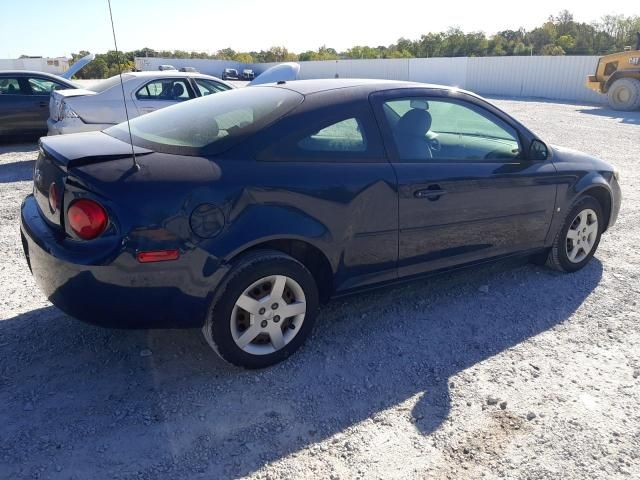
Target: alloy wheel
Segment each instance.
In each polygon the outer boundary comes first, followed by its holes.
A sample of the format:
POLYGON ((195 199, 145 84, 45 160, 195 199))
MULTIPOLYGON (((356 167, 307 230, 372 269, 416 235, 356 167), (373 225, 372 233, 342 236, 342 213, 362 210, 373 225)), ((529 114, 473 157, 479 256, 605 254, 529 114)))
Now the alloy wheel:
POLYGON ((281 349, 290 342, 297 335, 304 320, 307 306, 304 292, 301 286, 293 279, 284 275, 272 275, 258 280, 245 289, 236 301, 230 319, 232 336, 237 346, 246 352, 255 355, 265 355, 273 353, 281 349))
POLYGON ((596 212, 591 209, 584 209, 578 213, 572 222, 567 232, 566 239, 566 251, 568 260, 573 263, 580 263, 587 257, 593 248, 598 236, 598 220, 596 212))

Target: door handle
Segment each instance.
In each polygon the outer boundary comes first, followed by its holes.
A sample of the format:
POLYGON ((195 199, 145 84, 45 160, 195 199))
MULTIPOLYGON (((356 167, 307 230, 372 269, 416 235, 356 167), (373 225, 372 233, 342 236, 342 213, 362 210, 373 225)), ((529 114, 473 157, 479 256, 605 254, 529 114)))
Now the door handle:
POLYGON ((417 198, 426 198, 432 201, 438 200, 443 195, 447 194, 447 191, 442 189, 437 185, 433 185, 425 189, 421 189, 414 192, 414 196, 417 198))
POLYGON ((48 106, 49 104, 49 102, 41 101, 39 103, 39 107, 43 108, 48 106))

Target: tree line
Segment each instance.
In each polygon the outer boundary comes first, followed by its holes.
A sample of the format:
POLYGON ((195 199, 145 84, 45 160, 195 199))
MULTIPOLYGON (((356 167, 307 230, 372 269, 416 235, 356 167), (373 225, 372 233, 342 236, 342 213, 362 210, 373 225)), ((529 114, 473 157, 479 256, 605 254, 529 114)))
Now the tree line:
MULTIPOLYGON (((592 23, 577 22, 569 11, 563 10, 557 15, 551 15, 544 24, 529 31, 522 28, 515 30, 504 30, 490 36, 481 31, 465 33, 461 29, 453 27, 443 32, 427 33, 416 39, 399 38, 396 43, 386 46, 354 46, 341 52, 326 46, 321 46, 317 50, 293 53, 283 46, 276 46, 266 50, 246 52, 238 52, 230 48, 222 49, 213 54, 203 52, 175 50, 171 51, 157 51, 150 48, 118 53, 114 51, 96 55, 96 59, 76 74, 76 78, 105 78, 117 74, 120 69, 125 71, 134 69, 134 57, 147 57, 233 60, 244 63, 352 59, 462 57, 528 55, 599 55, 621 51, 626 47, 636 45, 636 32, 640 31, 640 16, 607 15, 592 23)), ((90 52, 81 51, 72 54, 72 63, 90 52)))

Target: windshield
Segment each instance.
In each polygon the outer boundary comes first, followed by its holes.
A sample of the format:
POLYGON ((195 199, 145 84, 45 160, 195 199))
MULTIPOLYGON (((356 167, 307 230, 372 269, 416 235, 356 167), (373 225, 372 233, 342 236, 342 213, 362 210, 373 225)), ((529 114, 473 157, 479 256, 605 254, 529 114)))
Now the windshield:
MULTIPOLYGON (((99 82, 94 85, 90 87, 86 87, 87 90, 93 91, 97 93, 100 93, 107 90, 120 83, 120 75, 116 75, 109 78, 99 82)), ((127 80, 133 76, 123 73, 122 78, 123 82, 127 80)))
MULTIPOLYGON (((160 152, 191 155, 219 153, 246 136, 272 123, 302 102, 304 97, 300 94, 283 88, 271 87, 250 87, 230 90, 199 98, 153 112, 130 121, 131 133, 134 145, 160 152)), ((104 133, 129 143, 129 131, 126 122, 104 130, 104 133)))

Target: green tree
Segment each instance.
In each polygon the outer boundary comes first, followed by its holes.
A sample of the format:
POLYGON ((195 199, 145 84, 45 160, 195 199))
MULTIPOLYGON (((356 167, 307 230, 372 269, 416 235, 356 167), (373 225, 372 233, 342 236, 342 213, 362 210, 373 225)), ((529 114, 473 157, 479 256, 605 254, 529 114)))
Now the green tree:
POLYGON ((97 55, 95 59, 87 65, 74 75, 74 78, 83 79, 99 79, 106 78, 109 72, 109 68, 105 59, 101 56, 97 55))
POLYGON ((248 53, 244 52, 240 53, 241 52, 234 54, 233 60, 237 61, 241 63, 253 63, 254 61, 253 57, 248 53))
POLYGON ((559 46, 553 44, 550 44, 543 46, 540 52, 541 55, 554 56, 558 56, 565 55, 565 51, 559 46))

